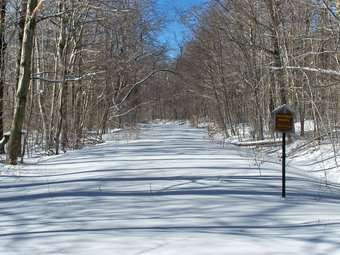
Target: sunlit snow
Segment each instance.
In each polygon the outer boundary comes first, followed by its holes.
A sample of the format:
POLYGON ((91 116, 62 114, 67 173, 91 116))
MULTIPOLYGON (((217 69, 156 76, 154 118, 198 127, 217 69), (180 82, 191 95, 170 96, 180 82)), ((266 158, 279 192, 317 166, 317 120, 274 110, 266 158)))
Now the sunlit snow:
POLYGON ((326 186, 322 178, 308 172, 318 173, 318 165, 308 165, 309 159, 303 155, 290 158, 287 173, 287 199, 281 199, 281 164, 276 156, 256 165, 245 148, 229 144, 220 145, 209 140, 205 130, 191 128, 185 125, 169 124, 141 126, 139 136, 122 139, 113 137, 112 141, 94 147, 44 159, 16 167, 2 166, 0 178, 0 254, 125 254, 129 255, 146 254, 183 254, 310 254, 340 254, 340 192, 336 185, 326 186))

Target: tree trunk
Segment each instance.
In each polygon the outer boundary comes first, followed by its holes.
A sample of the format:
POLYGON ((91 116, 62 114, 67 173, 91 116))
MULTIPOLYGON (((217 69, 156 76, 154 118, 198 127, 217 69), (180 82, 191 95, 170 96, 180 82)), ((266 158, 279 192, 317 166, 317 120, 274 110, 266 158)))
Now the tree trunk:
MULTIPOLYGON (((3 117, 3 108, 4 94, 5 74, 5 54, 7 46, 7 45, 5 41, 5 22, 6 10, 7 0, 4 0, 0 1, 0 141, 3 137, 4 130, 3 117)), ((0 149, 0 153, 4 153, 4 151, 0 149)))
POLYGON ((284 63, 282 54, 282 50, 280 46, 280 26, 281 22, 279 13, 281 6, 281 1, 273 0, 266 0, 265 2, 270 15, 272 31, 271 29, 271 35, 273 47, 274 67, 277 68, 276 75, 276 80, 278 85, 280 100, 281 104, 288 104, 287 100, 288 90, 286 87, 285 80, 284 63))
MULTIPOLYGON (((37 85, 36 92, 38 95, 38 102, 40 117, 42 122, 43 134, 42 142, 43 144, 43 149, 48 152, 50 143, 49 142, 49 129, 47 112, 45 106, 45 97, 46 91, 45 93, 45 88, 42 81, 39 78, 37 81, 37 85)), ((39 43, 40 42, 36 41, 36 47, 35 45, 36 51, 37 61, 36 65, 37 71, 39 74, 41 71, 41 65, 42 67, 41 58, 39 43)))
POLYGON ((37 8, 37 0, 29 0, 27 6, 25 22, 21 52, 20 63, 19 76, 17 90, 15 99, 15 103, 14 114, 11 127, 11 135, 8 146, 8 150, 6 160, 6 164, 17 164, 17 160, 19 155, 20 155, 22 130, 25 114, 27 95, 29 88, 31 72, 31 66, 33 45, 36 20, 35 20, 37 8))
MULTIPOLYGON (((59 89, 58 120, 57 129, 55 137, 55 148, 56 154, 59 154, 59 150, 60 142, 62 143, 63 151, 64 149, 65 143, 67 139, 66 131, 67 107, 67 82, 66 80, 68 71, 67 70, 67 54, 69 45, 69 41, 66 32, 68 29, 68 18, 65 16, 61 16, 60 19, 59 37, 57 42, 58 58, 57 69, 61 76, 60 76, 62 81, 59 85, 59 89)), ((66 6, 65 1, 59 1, 59 12, 63 14, 66 10, 66 6)))

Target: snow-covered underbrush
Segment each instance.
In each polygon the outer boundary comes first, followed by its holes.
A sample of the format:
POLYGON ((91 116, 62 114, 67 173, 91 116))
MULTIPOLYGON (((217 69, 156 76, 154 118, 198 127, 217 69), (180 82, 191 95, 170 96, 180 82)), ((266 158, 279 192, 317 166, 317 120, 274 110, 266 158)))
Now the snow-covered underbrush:
MULTIPOLYGON (((333 137, 325 135, 320 138, 315 138, 311 135, 315 127, 312 120, 305 121, 305 137, 299 135, 301 128, 300 123, 295 123, 295 133, 287 138, 286 147, 287 167, 298 167, 303 170, 303 174, 319 179, 326 185, 340 185, 340 137, 339 130, 333 132, 338 132, 337 136, 334 135, 333 137), (338 140, 334 139, 338 136, 338 140)), ((282 136, 280 133, 274 134, 266 130, 266 135, 264 140, 254 140, 253 129, 246 124, 241 124, 237 126, 236 135, 230 136, 226 138, 224 133, 219 130, 218 125, 208 122, 197 124, 198 127, 207 129, 209 138, 214 141, 222 145, 231 144, 240 147, 239 151, 242 156, 254 159, 253 163, 259 170, 259 174, 261 174, 261 165, 266 162, 282 162, 282 136)), ((232 134, 232 130, 227 130, 228 134, 232 134)))

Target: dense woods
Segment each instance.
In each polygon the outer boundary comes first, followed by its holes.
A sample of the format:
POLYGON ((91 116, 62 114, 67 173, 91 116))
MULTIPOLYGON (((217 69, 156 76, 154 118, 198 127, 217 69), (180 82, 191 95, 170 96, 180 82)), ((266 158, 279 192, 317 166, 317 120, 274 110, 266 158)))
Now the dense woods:
POLYGON ((11 137, 8 144, 7 163, 16 164, 17 158, 25 153, 27 146, 41 148, 48 154, 57 154, 68 149, 77 149, 100 141, 102 135, 117 127, 129 126, 157 119, 190 120, 195 123, 202 119, 216 123, 226 136, 237 135, 241 138, 240 127, 246 127, 255 139, 260 140, 271 133, 271 111, 280 104, 287 104, 296 111, 301 128, 299 136, 326 137, 338 146, 338 138, 340 103, 340 70, 339 66, 340 26, 339 1, 321 0, 212 0, 200 8, 196 8, 184 14, 182 20, 192 32, 192 38, 187 41, 178 57, 174 59, 167 55, 167 47, 157 41, 166 21, 156 11, 154 2, 150 0, 34 0, 12 1, 0 0, 0 140, 5 132, 11 130, 11 137), (306 121, 314 122, 313 132, 305 133, 306 121))
POLYGON ((334 141, 338 141, 337 133, 332 131, 339 128, 340 106, 340 80, 339 57, 340 36, 339 1, 286 0, 282 1, 270 0, 243 1, 229 0, 212 0, 206 8, 194 10, 184 18, 192 29, 193 39, 187 45, 181 61, 181 72, 183 76, 183 87, 195 94, 196 108, 195 116, 210 118, 224 130, 225 136, 238 135, 240 125, 246 124, 255 139, 263 139, 271 128, 271 112, 277 105, 288 104, 296 111, 301 127, 299 135, 306 136, 305 125, 307 120, 313 120, 314 130, 309 135, 316 137, 327 137, 334 141))
POLYGON ((3 16, 2 21, 1 60, 6 63, 2 65, 3 100, 4 114, 1 130, 12 130, 8 148, 12 156, 8 157, 8 163, 16 163, 16 158, 23 153, 29 137, 33 141, 35 146, 44 148, 47 153, 57 154, 69 148, 76 149, 83 147, 86 142, 95 143, 100 140, 100 136, 110 129, 124 125, 133 125, 144 118, 137 108, 157 97, 144 92, 145 88, 154 94, 158 92, 148 87, 153 83, 165 82, 164 74, 168 72, 164 46, 157 43, 157 36, 162 26, 163 22, 156 12, 151 1, 127 1, 123 0, 107 1, 93 1, 61 0, 59 1, 2 1, 3 16), (18 83, 22 74, 26 64, 25 75, 29 75, 30 86, 23 86, 27 91, 21 92, 18 83), (25 113, 24 117, 14 118, 18 109, 25 113), (28 59, 23 57, 23 51, 27 51, 28 59), (20 121, 24 121, 21 125, 13 126, 20 121), (33 32, 35 36, 26 40, 33 32))

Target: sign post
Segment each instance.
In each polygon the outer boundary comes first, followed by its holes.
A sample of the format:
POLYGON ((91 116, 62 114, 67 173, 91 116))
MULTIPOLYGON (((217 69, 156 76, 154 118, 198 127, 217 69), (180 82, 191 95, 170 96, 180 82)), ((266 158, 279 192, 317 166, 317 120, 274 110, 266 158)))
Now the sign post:
POLYGON ((282 198, 286 198, 286 133, 293 133, 295 132, 294 127, 294 118, 295 114, 293 110, 292 110, 285 104, 281 106, 272 111, 274 118, 274 132, 281 132, 282 134, 282 198))
POLYGON ((285 198, 286 196, 286 163, 286 134, 284 131, 282 134, 282 198, 285 198))

